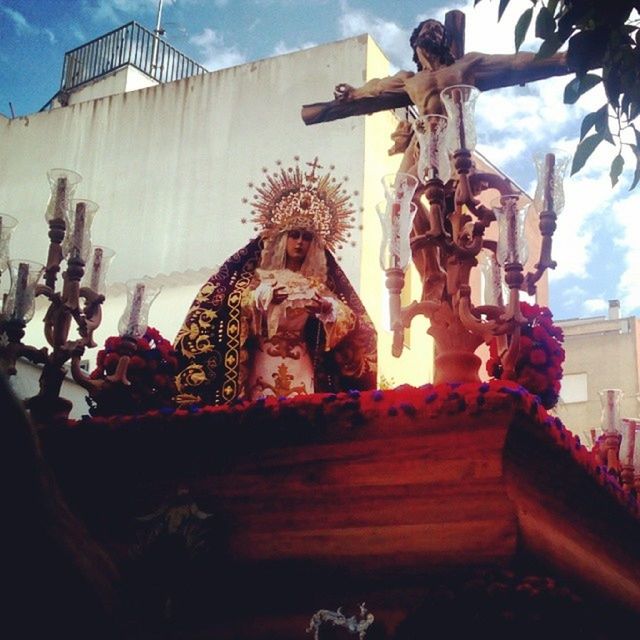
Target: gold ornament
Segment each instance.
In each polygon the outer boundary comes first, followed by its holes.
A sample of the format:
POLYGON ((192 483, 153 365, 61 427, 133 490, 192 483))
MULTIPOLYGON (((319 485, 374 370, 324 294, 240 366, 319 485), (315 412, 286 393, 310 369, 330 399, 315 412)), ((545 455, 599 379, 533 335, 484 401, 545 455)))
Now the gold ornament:
POLYGON ((263 169, 265 181, 255 188, 255 192, 250 204, 253 216, 252 221, 261 227, 265 234, 269 235, 294 229, 308 230, 316 234, 330 250, 335 250, 336 246, 346 241, 354 219, 355 209, 352 204, 350 196, 343 187, 343 182, 338 182, 330 173, 320 176, 315 172, 322 168, 317 157, 306 165, 311 168, 306 172, 299 166, 283 168, 280 161, 276 163, 279 168, 270 174, 266 168, 263 169))

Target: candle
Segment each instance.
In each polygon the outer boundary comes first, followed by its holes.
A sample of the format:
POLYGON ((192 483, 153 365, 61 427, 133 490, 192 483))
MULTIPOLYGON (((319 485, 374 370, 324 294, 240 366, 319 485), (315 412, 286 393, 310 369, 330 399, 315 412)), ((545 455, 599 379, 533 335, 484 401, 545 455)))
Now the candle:
POLYGON ((636 477, 640 477, 640 421, 635 421, 636 427, 634 434, 634 442, 633 459, 634 472, 636 477))
POLYGON ((555 157, 552 153, 545 154, 544 185, 543 207, 544 211, 553 211, 554 207, 553 197, 554 185, 555 157))
POLYGON ((400 204, 397 202, 393 202, 391 210, 391 243, 390 250, 393 268, 400 268, 400 204))
POLYGON ((95 247, 93 255, 92 268, 90 280, 90 287, 94 292, 99 292, 100 284, 100 277, 102 268, 103 254, 103 249, 99 247, 95 247))
POLYGON ((59 177, 56 181, 55 193, 48 214, 48 219, 64 220, 67 206, 67 196, 68 198, 67 189, 67 177, 59 177))
POLYGON ((458 109, 459 115, 459 123, 460 149, 466 149, 466 137, 464 127, 464 107, 462 97, 462 93, 459 89, 454 92, 454 98, 458 109))
POLYGON ((634 458, 635 438, 636 420, 622 418, 622 437, 619 456, 621 464, 625 466, 632 466, 634 458))
POLYGON ((518 262, 518 224, 516 212, 516 199, 511 197, 506 197, 504 200, 505 212, 507 224, 507 256, 505 262, 508 263, 514 263, 518 262))
POLYGON ((12 318, 18 320, 22 320, 26 314, 28 303, 27 294, 28 288, 29 266, 27 263, 20 262, 18 269, 15 296, 14 310, 13 311, 12 318))
POLYGON ((619 433, 619 403, 622 392, 618 389, 606 389, 602 392, 603 398, 603 419, 602 423, 603 429, 607 434, 615 434, 619 433))
POLYGON ((83 250, 86 213, 86 206, 84 202, 78 202, 76 206, 74 224, 71 255, 73 257, 82 258, 83 250))
POLYGON ((137 283, 133 294, 131 307, 126 334, 129 335, 136 335, 140 319, 140 317, 145 290, 145 285, 142 283, 137 283))

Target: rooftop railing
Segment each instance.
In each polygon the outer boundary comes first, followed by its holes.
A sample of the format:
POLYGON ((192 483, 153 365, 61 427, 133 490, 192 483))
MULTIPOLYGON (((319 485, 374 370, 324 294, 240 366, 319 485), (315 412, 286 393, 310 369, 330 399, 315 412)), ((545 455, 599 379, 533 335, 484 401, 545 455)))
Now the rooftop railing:
POLYGON ((77 48, 65 53, 60 92, 64 92, 99 78, 127 65, 132 65, 161 84, 208 72, 205 68, 189 58, 162 40, 155 34, 135 22, 131 22, 77 48))

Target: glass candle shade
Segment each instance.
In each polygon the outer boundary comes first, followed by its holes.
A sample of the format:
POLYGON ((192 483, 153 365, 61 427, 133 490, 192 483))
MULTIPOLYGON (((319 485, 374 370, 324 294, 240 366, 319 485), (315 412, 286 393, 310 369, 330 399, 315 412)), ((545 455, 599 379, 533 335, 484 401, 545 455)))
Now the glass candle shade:
POLYGON ((455 85, 445 88, 441 93, 441 100, 445 107, 448 116, 447 139, 448 148, 453 153, 462 149, 473 151, 476 145, 477 140, 474 117, 475 103, 480 92, 477 88, 469 85, 455 85))
POLYGON ((106 274, 116 252, 108 247, 98 246, 94 246, 86 266, 84 275, 81 284, 82 287, 87 287, 99 294, 104 295, 106 291, 106 274))
POLYGON ((126 336, 136 338, 142 337, 146 331, 148 324, 148 316, 150 307, 153 302, 159 293, 162 287, 151 283, 148 279, 143 279, 139 280, 131 280, 126 283, 127 289, 127 304, 123 314, 120 319, 118 325, 118 331, 120 336, 126 336))
POLYGON ((45 215, 45 220, 62 219, 67 220, 69 212, 70 202, 75 192, 77 185, 83 178, 77 173, 71 170, 55 168, 48 171, 47 176, 50 184, 51 192, 45 215))
POLYGON ((410 174, 398 173, 385 175, 382 179, 386 200, 377 206, 377 210, 382 226, 383 236, 380 253, 380 261, 383 269, 396 268, 405 269, 408 265, 410 254, 409 236, 416 210, 415 205, 411 202, 418 184, 418 179, 410 174))
POLYGON ((635 438, 636 430, 640 425, 640 421, 623 417, 621 424, 622 437, 620 446, 619 457, 620 463, 625 466, 633 466, 635 449, 635 438))
POLYGON ((519 194, 507 194, 493 201, 492 206, 498 225, 498 239, 497 260, 500 265, 513 264, 525 264, 528 254, 524 227, 528 208, 519 194))
POLYGON ((423 184, 432 179, 440 179, 443 183, 448 181, 451 176, 451 165, 446 141, 447 123, 447 118, 439 115, 425 115, 415 120, 413 127, 419 144, 418 177, 423 184))
POLYGON ((71 201, 73 211, 72 218, 72 223, 65 236, 62 247, 63 255, 68 259, 73 258, 82 260, 86 263, 91 252, 91 227, 95 214, 99 208, 97 204, 88 200, 81 199, 71 201))
POLYGON ((483 304, 502 307, 505 297, 503 287, 503 277, 502 270, 497 261, 495 253, 488 249, 482 249, 479 254, 478 259, 484 283, 483 292, 483 304))
POLYGON ((18 222, 16 218, 0 212, 0 274, 7 268, 10 255, 9 250, 11 235, 18 222))
POLYGON ((44 265, 32 261, 16 259, 8 261, 9 270, 11 279, 11 286, 4 305, 4 314, 7 319, 28 322, 32 319, 35 308, 35 288, 44 271, 44 265))
POLYGON ((633 465, 634 469, 634 475, 639 478, 640 474, 640 420, 636 420, 636 429, 634 435, 633 465))
POLYGON ((415 203, 409 203, 408 208, 402 208, 396 203, 381 200, 376 207, 383 231, 383 235, 380 250, 380 264, 383 270, 394 269, 406 270, 408 265, 411 253, 410 248, 410 232, 417 207, 415 203))
POLYGON ((554 151, 549 153, 538 153, 533 156, 538 181, 534 198, 534 203, 538 212, 552 211, 557 215, 561 212, 564 206, 563 180, 571 157, 563 152, 554 151))
POLYGON ((620 422, 620 403, 623 395, 623 391, 619 389, 603 389, 599 393, 602 409, 602 415, 601 420, 602 428, 605 433, 612 434, 620 433, 621 429, 620 422))

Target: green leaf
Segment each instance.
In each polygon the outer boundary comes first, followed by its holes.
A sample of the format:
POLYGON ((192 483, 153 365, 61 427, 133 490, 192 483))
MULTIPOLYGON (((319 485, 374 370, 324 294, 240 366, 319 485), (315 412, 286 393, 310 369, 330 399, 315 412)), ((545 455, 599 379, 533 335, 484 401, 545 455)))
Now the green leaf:
POLYGON ((498 20, 499 22, 504 12, 510 1, 511 0, 500 0, 498 11, 498 20))
POLYGON ((585 93, 594 87, 602 81, 601 77, 595 74, 588 73, 580 78, 580 95, 585 93))
POLYGON ((612 186, 613 187, 616 185, 622 172, 624 165, 624 158, 619 154, 613 159, 610 170, 610 175, 612 186))
POLYGON ((556 8, 558 4, 558 0, 548 0, 547 7, 548 11, 550 12, 552 16, 555 16, 556 8))
POLYGON ((586 138, 579 143, 573 158, 571 170, 571 175, 573 175, 579 171, 584 165, 589 157, 602 140, 603 136, 599 132, 586 138))
POLYGON ((632 144, 632 148, 634 148, 634 152, 636 157, 636 167, 633 180, 629 190, 633 190, 636 186, 640 180, 640 154, 638 151, 638 147, 632 144))
POLYGON ((574 104, 578 99, 582 95, 602 81, 601 77, 594 74, 584 74, 586 75, 574 77, 566 86, 564 93, 564 104, 574 104))
POLYGON ((549 57, 556 53, 562 44, 563 43, 558 34, 554 32, 548 38, 544 40, 536 54, 536 59, 541 59, 549 57))
POLYGON ((536 19, 535 32, 536 37, 545 39, 555 32, 556 24, 553 15, 548 8, 543 6, 540 9, 536 19))
POLYGON ((533 13, 533 8, 526 9, 518 20, 515 29, 515 49, 517 53, 525 38, 531 22, 533 13))
POLYGON ((597 111, 598 116, 595 121, 595 127, 596 131, 604 140, 613 145, 614 141, 609 128, 609 106, 606 104, 597 111))
POLYGON ((594 126, 598 116, 598 112, 593 112, 586 115, 583 120, 581 125, 580 136, 581 141, 585 136, 591 129, 594 126))
POLYGON ((574 104, 579 97, 580 80, 578 77, 574 77, 565 87, 563 98, 564 104, 574 104))

